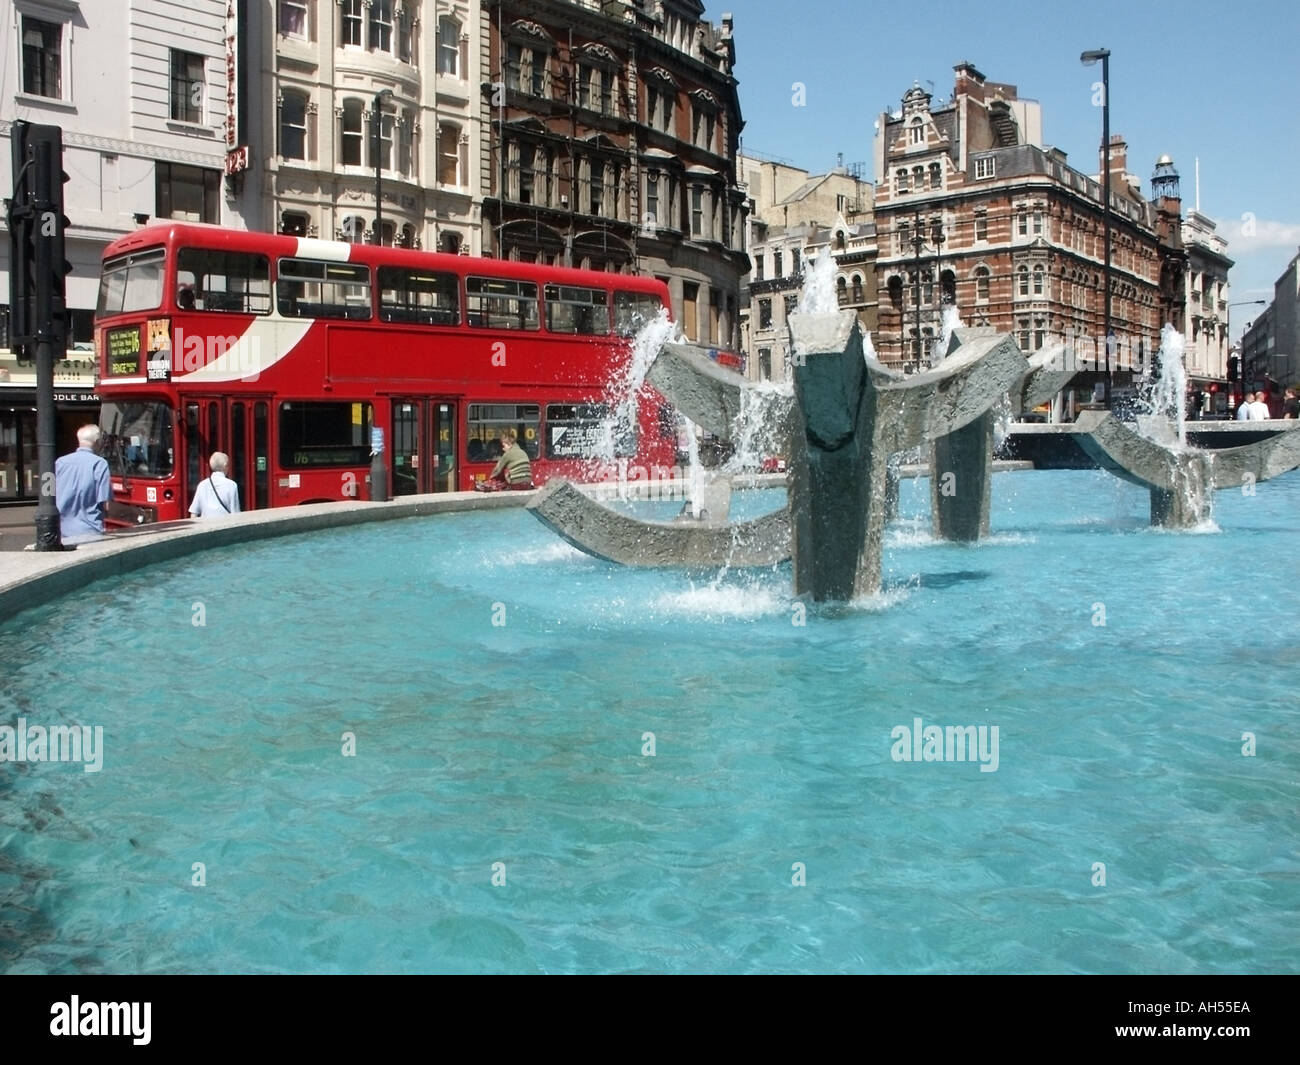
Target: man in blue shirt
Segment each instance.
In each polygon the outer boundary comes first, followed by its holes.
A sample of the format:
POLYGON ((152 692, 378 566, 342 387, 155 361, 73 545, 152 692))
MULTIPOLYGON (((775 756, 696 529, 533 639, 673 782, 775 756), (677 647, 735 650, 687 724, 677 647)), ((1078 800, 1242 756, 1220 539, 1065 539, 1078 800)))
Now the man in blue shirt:
POLYGON ((55 467, 56 502, 60 517, 61 540, 67 545, 103 537, 105 531, 104 518, 107 505, 111 497, 109 469, 106 461, 94 452, 101 436, 99 427, 89 423, 77 431, 79 447, 75 452, 58 458, 55 467))

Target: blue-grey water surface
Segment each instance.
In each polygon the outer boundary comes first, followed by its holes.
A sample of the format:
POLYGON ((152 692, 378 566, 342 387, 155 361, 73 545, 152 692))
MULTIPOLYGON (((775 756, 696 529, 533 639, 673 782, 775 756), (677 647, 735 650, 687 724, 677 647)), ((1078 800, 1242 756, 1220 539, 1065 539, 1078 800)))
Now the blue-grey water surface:
MULTIPOLYGON (((806 612, 791 600, 789 568, 719 575, 625 570, 578 554, 521 510, 417 519, 216 550, 105 583, 0 626, 5 682, 0 722, 103 725, 105 764, 98 774, 67 764, 0 765, 0 969, 11 972, 849 972, 1294 972, 1300 969, 1300 718, 1296 564, 1300 525, 1300 473, 1217 498, 1214 530, 1175 534, 1146 529, 1146 494, 1100 472, 999 474, 991 540, 976 547, 936 544, 927 534, 928 482, 903 483, 903 518, 888 530, 885 592, 872 602, 806 612), (891 729, 923 724, 998 726, 999 764, 893 761, 891 729), (1257 754, 1243 756, 1243 732, 1256 736, 1257 754)), ((743 500, 750 512, 783 499, 770 491, 743 500)))

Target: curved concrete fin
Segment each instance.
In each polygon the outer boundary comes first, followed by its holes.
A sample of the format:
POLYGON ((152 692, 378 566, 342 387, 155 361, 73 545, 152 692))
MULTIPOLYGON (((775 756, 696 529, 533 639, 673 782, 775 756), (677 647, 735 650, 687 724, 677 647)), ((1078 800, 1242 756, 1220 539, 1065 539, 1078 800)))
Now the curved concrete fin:
POLYGON ((563 479, 551 480, 526 507, 535 517, 576 548, 595 557, 628 566, 653 567, 745 568, 770 566, 790 558, 791 537, 788 507, 754 520, 733 525, 716 525, 646 521, 601 505, 563 479))
POLYGON ((741 409, 741 390, 746 381, 738 374, 720 366, 706 355, 706 349, 691 345, 670 342, 665 344, 649 368, 646 379, 678 410, 707 431, 723 439, 731 439, 734 423, 741 409))
POLYGON ((1058 343, 1041 349, 1028 358, 1029 372, 1021 386, 1019 411, 1028 411, 1049 400, 1065 387, 1075 375, 1074 371, 1064 369, 1065 346, 1058 343))
POLYGON ((1142 436, 1108 411, 1082 411, 1073 425, 1077 441, 1084 451, 1102 468, 1113 474, 1140 486, 1173 491, 1180 483, 1177 475, 1179 454, 1142 436))
POLYGON ((1216 487, 1234 487, 1243 484, 1248 474, 1257 482, 1278 476, 1300 466, 1300 424, 1265 440, 1242 446, 1210 452, 1213 462, 1213 478, 1216 487))
POLYGON ((981 334, 964 343, 933 369, 898 381, 882 384, 872 374, 872 383, 878 392, 881 413, 889 411, 885 418, 886 446, 889 451, 901 451, 950 433, 977 419, 994 405, 1005 392, 1017 392, 1028 365, 1013 338, 1005 334, 981 334))

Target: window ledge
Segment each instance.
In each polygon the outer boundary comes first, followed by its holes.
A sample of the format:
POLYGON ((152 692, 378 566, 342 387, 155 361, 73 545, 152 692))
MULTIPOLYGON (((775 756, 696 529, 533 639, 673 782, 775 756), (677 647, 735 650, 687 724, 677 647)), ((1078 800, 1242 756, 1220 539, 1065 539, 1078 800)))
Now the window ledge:
POLYGON ((168 118, 166 122, 167 128, 173 132, 193 136, 201 136, 212 138, 218 136, 218 131, 211 127, 203 124, 168 118))
POLYGON ((31 107, 47 107, 73 113, 77 113, 77 107, 72 101, 60 98, 55 98, 23 93, 15 93, 14 98, 16 104, 31 107))

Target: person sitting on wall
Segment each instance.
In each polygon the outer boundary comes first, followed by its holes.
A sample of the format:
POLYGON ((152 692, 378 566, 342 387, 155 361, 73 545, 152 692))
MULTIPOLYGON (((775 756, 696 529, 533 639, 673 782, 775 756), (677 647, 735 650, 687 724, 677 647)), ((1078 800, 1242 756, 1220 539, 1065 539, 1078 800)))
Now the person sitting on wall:
POLYGON ((489 476, 489 481, 499 481, 507 488, 513 490, 524 490, 532 488, 531 467, 527 454, 518 444, 516 430, 510 429, 502 432, 500 438, 502 454, 489 476))

